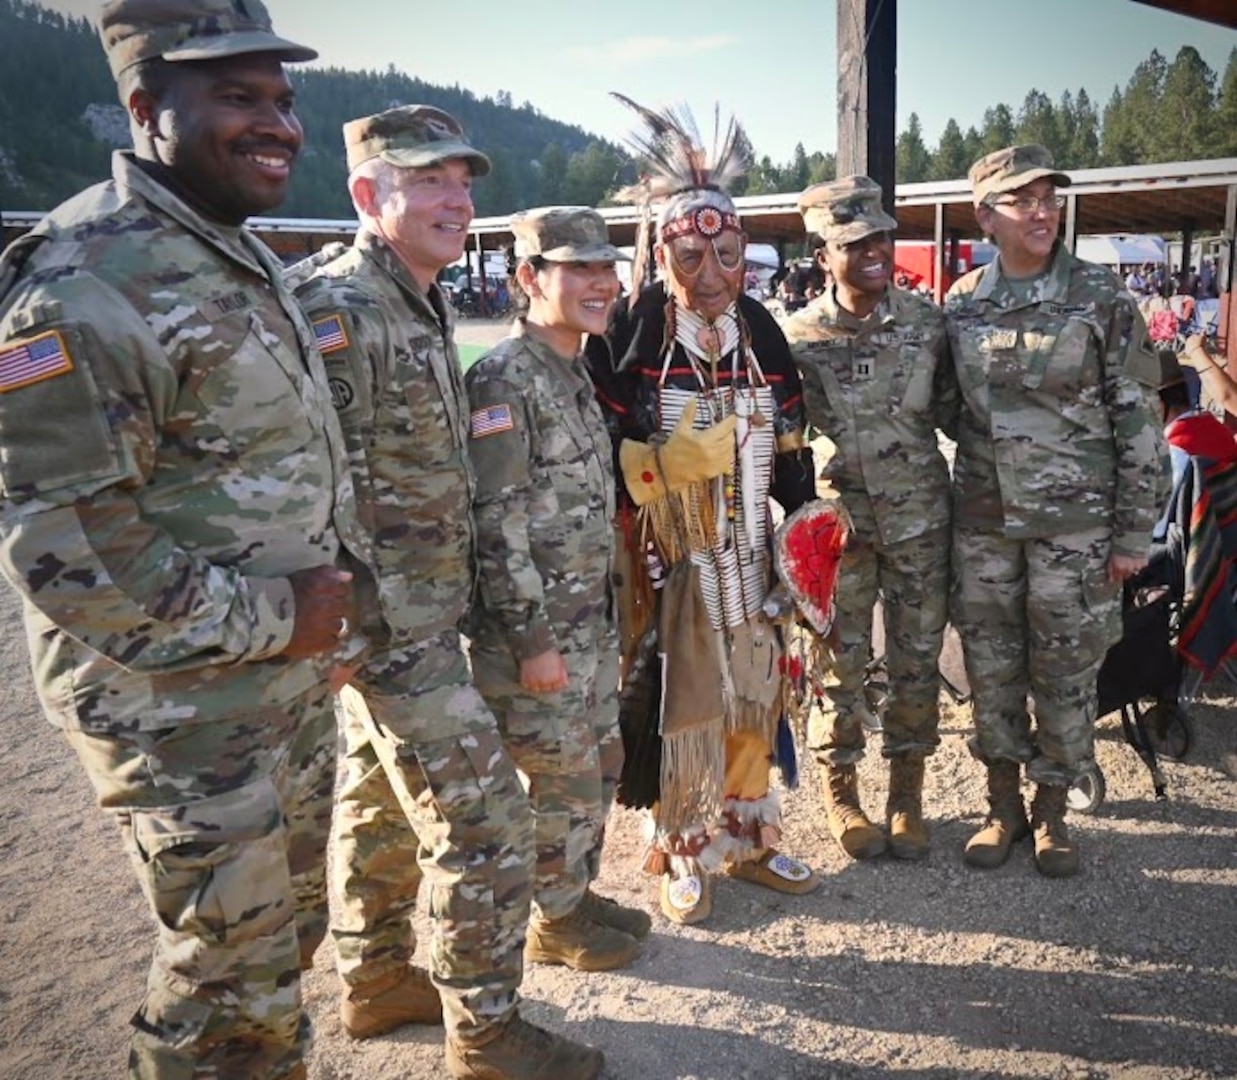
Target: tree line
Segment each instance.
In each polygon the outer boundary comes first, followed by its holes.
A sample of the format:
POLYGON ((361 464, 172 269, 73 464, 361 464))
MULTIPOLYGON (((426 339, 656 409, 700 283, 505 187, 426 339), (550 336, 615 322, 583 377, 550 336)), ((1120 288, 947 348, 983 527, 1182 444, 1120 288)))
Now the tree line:
MULTIPOLYGON (((619 146, 546 116, 528 101, 516 107, 509 92, 479 98, 466 88, 438 86, 407 76, 390 65, 385 71, 347 71, 337 68, 293 68, 298 113, 306 131, 306 147, 281 214, 293 217, 351 217, 340 128, 345 121, 401 103, 423 102, 444 108, 460 120, 473 142, 492 158, 495 170, 474 189, 479 215, 502 215, 523 207, 559 203, 601 205, 636 176, 637 166, 619 146)), ((1060 167, 1070 169, 1237 156, 1237 48, 1231 52, 1222 76, 1211 69, 1195 49, 1186 45, 1171 62, 1155 48, 1100 110, 1085 89, 1064 92, 1058 101, 1033 88, 1017 108, 1003 103, 987 108, 980 123, 965 129, 951 117, 934 147, 927 146, 918 115, 912 113, 896 141, 896 180, 906 182, 962 178, 972 162, 993 149, 1023 141, 1046 144, 1060 167)), ((0 208, 43 210, 110 174, 109 153, 128 130, 95 32, 88 20, 64 16, 27 0, 0 0, 0 208), (113 123, 99 122, 110 111, 113 123)), ((758 157, 741 194, 793 192, 836 176, 836 156, 798 144, 789 162, 774 163, 768 155, 758 157)))

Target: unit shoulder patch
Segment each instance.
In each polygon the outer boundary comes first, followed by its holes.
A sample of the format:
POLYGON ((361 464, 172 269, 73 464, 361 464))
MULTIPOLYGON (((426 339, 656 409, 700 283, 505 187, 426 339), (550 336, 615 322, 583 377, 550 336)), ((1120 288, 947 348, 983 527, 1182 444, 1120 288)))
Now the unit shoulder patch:
POLYGON ((6 393, 71 372, 74 368, 72 357, 62 335, 55 329, 27 338, 13 340, 0 345, 0 393, 6 393))

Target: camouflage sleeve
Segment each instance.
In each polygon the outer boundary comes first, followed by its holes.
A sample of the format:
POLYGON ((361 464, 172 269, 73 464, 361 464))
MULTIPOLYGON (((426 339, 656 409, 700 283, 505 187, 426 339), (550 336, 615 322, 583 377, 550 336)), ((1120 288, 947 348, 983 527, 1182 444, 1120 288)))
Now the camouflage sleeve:
POLYGON ((537 478, 534 468, 538 408, 527 379, 513 378, 517 371, 500 366, 501 358, 491 354, 472 367, 465 378, 471 413, 468 449, 476 477, 475 518, 481 596, 485 616, 498 620, 517 660, 535 657, 558 646, 545 607, 543 580, 531 552, 530 523, 535 512, 547 499, 546 483, 537 478))
POLYGON ((952 440, 956 440, 958 420, 961 406, 961 396, 944 319, 942 315, 934 328, 930 350, 936 361, 933 389, 933 424, 952 440))
POLYGON ((1153 401, 1159 378, 1158 361, 1151 347, 1143 319, 1128 294, 1122 292, 1115 301, 1107 338, 1104 389, 1113 429, 1117 468, 1112 553, 1135 557, 1144 556, 1167 489, 1169 470, 1167 450, 1153 401))
MULTIPOLYGON (((144 320, 119 297, 79 276, 64 282, 60 296, 44 303, 45 310, 89 310, 90 320, 78 322, 58 317, 15 332, 11 315, 0 321, 0 351, 7 353, 35 339, 54 348, 52 373, 0 394, 0 568, 25 599, 65 632, 130 670, 163 671, 271 657, 282 652, 291 636, 295 609, 288 579, 247 577, 234 567, 211 564, 143 514, 137 496, 155 477, 160 440, 176 438, 178 377, 144 320)), ((223 506, 199 508, 203 529, 232 530, 244 527, 223 506)))

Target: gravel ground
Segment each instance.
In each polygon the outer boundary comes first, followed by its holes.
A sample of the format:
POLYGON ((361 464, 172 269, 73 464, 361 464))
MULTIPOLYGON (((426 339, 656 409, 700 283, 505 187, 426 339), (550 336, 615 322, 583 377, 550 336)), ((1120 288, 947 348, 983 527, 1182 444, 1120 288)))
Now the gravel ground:
MULTIPOLYGON (((1026 845, 1002 869, 984 874, 963 867, 960 849, 982 814, 983 776, 965 751, 968 711, 946 704, 942 747, 929 763, 926 793, 934 850, 924 863, 851 863, 828 841, 816 777, 806 769, 802 788, 786 795, 785 849, 815 864, 825 885, 810 897, 785 897, 727 879, 717 883, 713 919, 703 928, 672 927, 659 916, 641 958, 629 970, 592 976, 536 966, 527 975, 525 1013, 538 1022, 603 1047, 611 1080, 783 1080, 1049 1078, 1068 1080, 1237 1077, 1237 930, 1232 888, 1237 882, 1237 701, 1216 695, 1192 707, 1197 740, 1186 762, 1165 764, 1171 800, 1155 803, 1148 775, 1111 717, 1100 724, 1098 753, 1109 795, 1097 814, 1072 818, 1085 866, 1076 879, 1050 882, 1036 874, 1026 845)), ((153 934, 112 825, 94 807, 86 780, 63 740, 43 721, 33 696, 17 604, 8 588, 0 589, 0 665, 6 689, 0 708, 12 740, 0 764, 0 927, 0 1076, 10 1080, 100 1080, 123 1075, 128 1018, 140 1000, 153 934)), ((435 1080, 443 1075, 440 1029, 407 1029, 361 1045, 348 1041, 339 1026, 332 950, 328 943, 304 983, 316 1034, 309 1068, 311 1080, 435 1080)), ((652 880, 638 872, 642 848, 639 816, 620 810, 611 825, 600 891, 656 912, 652 880)), ((887 771, 875 753, 860 765, 866 803, 873 814, 883 806, 887 771)), ((488 345, 505 326, 462 327, 461 338, 488 345)))

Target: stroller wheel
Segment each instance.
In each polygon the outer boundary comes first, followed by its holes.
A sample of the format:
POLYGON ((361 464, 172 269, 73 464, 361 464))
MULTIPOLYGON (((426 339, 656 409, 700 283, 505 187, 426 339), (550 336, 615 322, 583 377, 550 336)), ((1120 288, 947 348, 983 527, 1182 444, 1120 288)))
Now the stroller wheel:
POLYGON ((1106 794, 1106 784, 1103 773, 1099 766, 1095 765, 1078 779, 1069 790, 1067 797, 1067 804, 1069 809, 1076 812, 1089 813, 1095 812, 1103 802, 1106 794))
POLYGON ((1183 761, 1190 749, 1193 741, 1193 724, 1190 715, 1176 703, 1167 701, 1156 701, 1143 715, 1147 734, 1157 756, 1172 761, 1183 761))

